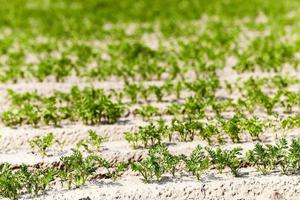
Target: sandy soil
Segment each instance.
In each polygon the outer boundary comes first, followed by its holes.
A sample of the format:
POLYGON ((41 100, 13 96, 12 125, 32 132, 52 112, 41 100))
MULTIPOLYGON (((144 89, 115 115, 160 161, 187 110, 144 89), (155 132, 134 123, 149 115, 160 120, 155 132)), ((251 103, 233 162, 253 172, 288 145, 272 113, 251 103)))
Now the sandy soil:
POLYGON ((68 200, 79 199, 119 199, 125 200, 134 199, 192 199, 219 200, 219 199, 236 200, 285 200, 295 200, 299 199, 300 193, 300 180, 299 176, 281 176, 276 173, 265 177, 259 175, 252 169, 243 170, 243 177, 237 178, 233 178, 227 173, 220 175, 213 171, 203 175, 203 177, 200 181, 196 181, 192 176, 185 176, 178 178, 173 178, 166 176, 161 183, 154 183, 146 184, 141 181, 139 177, 133 176, 123 178, 115 182, 112 182, 108 180, 92 181, 87 185, 79 189, 75 189, 70 191, 59 189, 54 190, 43 196, 34 199, 39 200, 43 199, 52 200, 59 200, 64 199, 68 200))

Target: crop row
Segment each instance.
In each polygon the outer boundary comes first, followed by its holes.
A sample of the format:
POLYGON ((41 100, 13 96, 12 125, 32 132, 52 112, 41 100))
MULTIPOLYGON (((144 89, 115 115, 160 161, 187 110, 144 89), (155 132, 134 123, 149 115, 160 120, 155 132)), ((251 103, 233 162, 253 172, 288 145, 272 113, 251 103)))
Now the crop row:
POLYGON ((160 181, 163 174, 171 174, 174 176, 178 169, 180 169, 180 162, 184 161, 184 170, 191 173, 196 176, 198 180, 200 179, 202 174, 207 170, 212 168, 217 169, 219 173, 222 173, 224 169, 228 168, 233 176, 242 176, 240 169, 244 166, 254 166, 261 174, 265 175, 269 174, 274 170, 279 169, 282 174, 299 173, 300 167, 300 140, 293 140, 289 146, 288 143, 285 139, 281 139, 275 145, 264 145, 257 143, 254 148, 246 152, 245 156, 242 155, 242 148, 238 147, 229 150, 218 148, 213 149, 208 147, 204 148, 197 146, 189 156, 183 155, 174 155, 169 152, 167 147, 163 145, 156 145, 149 149, 148 157, 137 163, 132 164, 132 170, 140 173, 146 182, 153 180, 160 181))
MULTIPOLYGON (((78 42, 75 40, 62 41, 58 42, 52 38, 47 41, 39 42, 25 38, 20 39, 15 41, 14 37, 6 37, 1 40, 0 45, 0 52, 4 55, 0 63, 0 81, 4 82, 11 81, 16 82, 23 79, 34 79, 42 81, 49 77, 54 77, 58 81, 63 81, 67 76, 88 77, 100 80, 106 80, 112 77, 117 77, 126 81, 135 80, 160 80, 165 78, 172 80, 175 78, 182 78, 186 76, 188 72, 198 75, 204 73, 211 73, 224 67, 228 56, 232 56, 236 58, 237 62, 233 68, 239 72, 260 70, 265 71, 280 71, 288 64, 298 70, 299 61, 297 54, 299 51, 299 38, 289 41, 285 41, 284 38, 293 34, 274 29, 270 34, 258 36, 253 39, 249 40, 249 44, 244 50, 240 46, 239 36, 243 34, 242 30, 245 23, 236 28, 237 24, 233 23, 228 24, 221 21, 208 20, 206 30, 198 33, 199 26, 192 23, 185 25, 191 29, 189 36, 183 39, 177 36, 175 42, 166 37, 162 36, 158 38, 158 48, 150 48, 141 38, 140 34, 144 31, 137 28, 137 36, 133 36, 129 39, 125 39, 127 36, 121 31, 122 37, 115 32, 116 37, 111 42, 103 41, 105 47, 100 47, 90 42, 78 42), (165 40, 170 41, 166 44, 162 43, 165 40), (231 28, 230 24, 234 24, 231 28)), ((187 32, 183 29, 181 34, 187 32)), ((267 26, 266 29, 271 27, 267 26)))
POLYGON ((43 194, 47 190, 59 182, 70 189, 79 187, 85 184, 89 180, 101 177, 110 178, 114 180, 130 167, 132 171, 138 172, 143 178, 146 183, 154 180, 160 181, 163 175, 171 175, 176 176, 179 174, 183 175, 185 173, 195 175, 199 181, 204 172, 210 169, 217 169, 220 174, 226 169, 229 169, 233 176, 240 176, 244 175, 240 171, 243 166, 253 166, 265 176, 275 170, 279 169, 282 174, 292 174, 300 172, 300 140, 294 140, 289 144, 285 139, 281 139, 274 145, 265 145, 258 143, 243 156, 242 149, 238 147, 231 149, 212 148, 197 146, 190 155, 177 155, 171 154, 165 145, 156 145, 150 148, 147 157, 141 161, 129 162, 121 162, 114 165, 100 156, 94 153, 84 156, 80 150, 74 149, 70 156, 62 157, 60 167, 56 168, 36 169, 23 165, 17 169, 6 163, 0 164, 0 196, 12 199, 17 199, 19 195, 27 193, 35 195, 43 194), (105 169, 108 171, 101 175, 99 169, 105 169))
POLYGON ((42 98, 35 93, 27 93, 20 95, 14 94, 11 90, 10 92, 13 97, 13 102, 14 106, 9 110, 3 113, 2 114, 2 121, 7 125, 13 126, 19 124, 31 124, 32 126, 36 126, 40 123, 60 125, 61 121, 65 119, 72 121, 81 121, 86 124, 92 124, 104 122, 109 123, 114 123, 121 116, 124 111, 124 107, 118 102, 114 102, 111 97, 104 94, 103 90, 90 88, 86 88, 81 91, 78 87, 74 87, 67 93, 57 92, 52 96, 42 98))
POLYGON ((230 118, 218 118, 206 122, 198 118, 188 118, 181 120, 174 118, 168 126, 163 120, 159 120, 156 124, 152 122, 134 132, 125 132, 124 135, 125 139, 130 143, 133 148, 144 147, 150 147, 157 144, 160 144, 164 141, 172 142, 176 137, 181 141, 193 141, 195 137, 205 141, 210 145, 214 143, 223 144, 225 143, 227 138, 230 138, 231 142, 236 143, 240 143, 242 137, 246 134, 250 135, 253 141, 261 140, 261 136, 266 129, 273 129, 274 132, 283 131, 284 135, 286 130, 298 127, 300 127, 300 115, 290 116, 280 120, 273 121, 268 119, 264 120, 261 119, 256 116, 248 117, 241 114, 236 114, 230 118))
MULTIPOLYGON (((285 79, 282 77, 274 77, 273 82, 267 82, 263 79, 255 81, 253 78, 248 79, 242 86, 238 87, 241 96, 237 98, 226 98, 221 99, 216 95, 216 91, 221 88, 219 79, 215 76, 210 76, 205 79, 201 79, 188 82, 166 82, 160 86, 153 85, 145 86, 142 84, 127 84, 122 91, 111 90, 109 94, 105 94, 103 90, 90 87, 81 90, 77 87, 73 87, 69 92, 63 92, 55 91, 54 94, 45 97, 41 96, 35 92, 17 93, 11 90, 7 90, 11 101, 11 107, 0 115, 3 123, 8 126, 13 126, 21 124, 29 124, 36 126, 42 123, 47 124, 60 125, 62 120, 77 121, 81 121, 85 124, 110 123, 114 123, 122 116, 125 111, 125 107, 135 104, 140 99, 147 101, 155 96, 158 101, 162 101, 167 96, 174 94, 178 100, 183 92, 191 92, 190 96, 182 103, 176 102, 171 103, 168 107, 163 110, 149 104, 133 110, 133 114, 142 116, 146 120, 154 116, 165 115, 195 115, 205 117, 206 112, 213 111, 217 117, 221 117, 222 113, 232 111, 243 113, 247 112, 252 114, 258 108, 262 108, 270 115, 277 113, 273 110, 278 106, 283 108, 285 113, 291 113, 300 107, 300 92, 288 91, 287 87, 299 80, 289 79, 285 79), (262 85, 275 84, 279 89, 275 91, 265 92, 265 88, 260 84, 266 82, 262 85), (128 97, 130 101, 128 104, 128 97)), ((227 83, 225 89, 232 93, 233 86, 227 83)))
MULTIPOLYGON (((300 127, 300 116, 290 116, 280 121, 281 127, 269 120, 262 120, 255 116, 246 118, 244 115, 236 115, 229 119, 225 119, 221 118, 211 122, 204 122, 198 119, 185 119, 183 120, 173 119, 169 125, 165 121, 160 120, 155 123, 151 123, 143 127, 141 125, 136 132, 125 132, 124 135, 125 140, 135 149, 140 147, 149 148, 156 145, 167 144, 179 138, 179 141, 185 142, 194 140, 196 137, 206 141, 210 145, 217 143, 217 145, 221 145, 225 143, 227 138, 230 138, 233 143, 241 143, 242 136, 246 133, 250 135, 253 141, 262 141, 261 138, 262 133, 267 129, 273 128, 275 132, 279 130, 283 132, 283 136, 286 136, 285 132, 286 130, 300 127)), ((33 151, 44 157, 48 155, 48 149, 52 147, 55 143, 59 146, 62 152, 66 141, 54 137, 54 134, 51 132, 43 136, 37 136, 29 140, 29 143, 33 151)), ((101 147, 103 143, 108 141, 108 136, 102 136, 97 134, 94 130, 90 129, 88 132, 88 138, 80 140, 76 145, 76 148, 84 150, 89 153, 101 151, 101 147)), ((276 138, 278 137, 276 132, 276 138)))
MULTIPOLYGON (((55 144, 57 144, 62 152, 65 144, 65 140, 57 139, 51 131, 50 133, 46 134, 43 136, 37 136, 33 138, 28 141, 33 151, 43 157, 48 156, 48 150, 55 144)), ((76 145, 76 149, 81 150, 83 150, 89 153, 95 152, 99 152, 103 149, 101 149, 103 142, 107 142, 108 138, 107 136, 102 136, 96 133, 94 130, 90 129, 89 131, 88 129, 88 138, 80 140, 76 145)))
MULTIPOLYGON (((285 25, 289 25, 296 21, 299 17, 288 13, 296 10, 300 3, 291 0, 285 1, 279 1, 276 5, 270 0, 262 2, 258 0, 247 1, 242 4, 237 0, 230 0, 226 3, 216 1, 209 4, 204 0, 189 0, 184 4, 179 0, 167 0, 163 2, 155 2, 148 0, 136 3, 134 0, 126 0, 120 5, 117 0, 113 0, 109 2, 101 2, 94 0, 85 3, 81 2, 70 2, 66 0, 58 1, 51 1, 47 3, 35 0, 29 3, 25 1, 16 1, 14 2, 4 1, 1 13, 0 29, 4 29, 8 27, 20 38, 44 35, 60 39, 70 38, 81 39, 101 38, 105 36, 125 37, 127 32, 125 28, 121 30, 116 29, 113 25, 118 24, 126 24, 122 26, 126 26, 130 22, 150 23, 154 25, 150 27, 142 26, 145 30, 152 31, 155 29, 155 22, 162 22, 158 29, 162 34, 175 36, 179 34, 187 34, 191 32, 191 28, 184 25, 190 21, 197 20, 204 16, 210 19, 215 19, 217 15, 218 21, 228 23, 234 21, 241 21, 246 18, 245 22, 249 27, 260 28, 265 24, 269 26, 276 24, 276 28, 281 28, 285 25), (262 13, 268 20, 263 23, 256 22, 257 17, 262 13), (20 35, 14 32, 23 29, 24 33, 20 35), (85 16, 85 20, 81 22, 83 14, 85 16), (18 13, 13 12, 18 7, 18 13), (111 13, 117 13, 112 18, 111 13), (99 7, 104 8, 99 11, 99 7), (10 14, 5 15, 5 11, 10 14), (22 3, 22 7, 18 6, 22 3)), ((144 31, 138 30, 139 37, 144 31)), ((221 37, 223 32, 219 31, 220 38, 221 37)), ((230 27, 234 28, 232 23, 230 27)))

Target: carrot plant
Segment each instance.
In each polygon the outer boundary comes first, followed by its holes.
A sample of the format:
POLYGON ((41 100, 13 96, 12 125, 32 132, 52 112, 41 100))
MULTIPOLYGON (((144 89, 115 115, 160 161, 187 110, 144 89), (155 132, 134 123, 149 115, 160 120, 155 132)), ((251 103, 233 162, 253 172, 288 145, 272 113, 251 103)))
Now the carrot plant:
POLYGON ((173 119, 172 122, 171 126, 171 130, 179 135, 181 141, 193 141, 194 138, 196 134, 196 131, 202 127, 202 125, 201 123, 194 120, 189 119, 184 121, 176 120, 178 119, 173 119))
POLYGON ((37 196, 44 193, 46 189, 50 189, 50 183, 56 179, 59 171, 55 169, 50 168, 43 170, 29 170, 27 165, 22 165, 20 169, 17 173, 18 178, 22 184, 22 187, 25 188, 27 193, 32 194, 35 196, 37 196))
POLYGON ((158 116, 160 115, 159 108, 156 107, 149 104, 147 105, 142 107, 134 110, 133 112, 134 114, 142 116, 143 119, 145 120, 149 120, 152 118, 150 117, 158 116))
POLYGON ((264 126, 263 122, 257 117, 256 116, 249 118, 245 119, 242 123, 243 125, 243 129, 244 129, 249 133, 252 138, 253 141, 257 140, 261 141, 260 136, 264 130, 264 126))
POLYGON ((259 171, 264 175, 268 174, 272 170, 274 169, 273 163, 271 161, 270 154, 268 154, 268 149, 263 146, 262 145, 257 143, 254 149, 247 152, 247 158, 249 162, 256 166, 256 169, 259 171))
POLYGON ((47 156, 47 150, 54 144, 55 140, 53 133, 49 133, 44 136, 37 136, 30 140, 29 142, 31 146, 32 149, 35 150, 43 157, 47 156))
POLYGON ((170 154, 166 146, 159 145, 155 145, 149 149, 149 154, 147 158, 140 162, 133 163, 131 164, 131 168, 132 170, 140 173, 143 177, 145 182, 149 182, 154 179, 157 181, 161 181, 161 177, 164 173, 169 172, 173 174, 174 177, 175 173, 176 167, 179 161, 179 157, 170 154))
POLYGON ((59 176, 62 182, 66 182, 69 189, 71 189, 73 185, 77 188, 86 183, 87 180, 96 172, 97 168, 97 163, 93 155, 89 155, 88 157, 84 158, 81 152, 77 150, 73 150, 73 152, 70 156, 62 157, 61 160, 64 166, 62 170, 60 171, 59 176))
MULTIPOLYGON (((46 97, 39 96, 37 99, 35 95, 26 94, 26 100, 25 103, 20 105, 14 101, 10 109, 1 114, 1 118, 3 123, 8 126, 14 126, 20 124, 30 124, 35 127, 42 122, 48 125, 52 124, 56 126, 60 125, 61 121, 67 119, 71 121, 76 121, 81 120, 84 124, 111 123, 116 122, 121 116, 125 110, 125 107, 119 102, 112 102, 111 96, 104 94, 104 91, 100 89, 88 88, 81 90, 77 87, 72 87, 70 92, 64 93, 56 91, 53 95, 46 97)), ((18 94, 14 94, 15 99, 19 95, 19 99, 25 98, 18 94)))
POLYGON ((221 124, 222 126, 222 130, 229 136, 232 141, 232 142, 237 143, 235 142, 240 142, 240 137, 242 129, 241 128, 241 117, 243 117, 239 114, 237 114, 232 117, 232 118, 228 120, 220 119, 221 124))
POLYGON ((300 169, 300 139, 296 139, 298 140, 293 140, 290 146, 288 155, 289 163, 291 170, 292 173, 299 173, 300 169))
POLYGON ((80 140, 77 145, 78 148, 82 147, 87 151, 91 153, 91 152, 95 152, 95 151, 99 152, 101 149, 102 144, 107 141, 108 141, 108 137, 106 136, 102 136, 97 134, 95 130, 90 129, 88 132, 89 137, 86 139, 80 140))
POLYGON ((172 136, 168 129, 167 125, 162 121, 160 120, 156 123, 151 123, 144 127, 139 127, 138 131, 134 132, 125 132, 124 135, 126 140, 131 144, 133 148, 136 148, 142 145, 145 147, 149 147, 157 144, 161 144, 161 143, 163 139, 166 135, 169 135, 169 141, 172 136))
POLYGON ((8 198, 13 200, 18 199, 18 195, 20 190, 22 187, 22 185, 16 173, 14 172, 9 164, 5 163, 6 164, 0 164, 0 196, 5 197, 3 198, 8 198))
POLYGON ((208 169, 209 167, 210 162, 208 157, 206 154, 206 153, 202 147, 198 145, 192 152, 190 155, 190 156, 184 158, 185 163, 186 167, 186 170, 196 176, 197 180, 200 180, 201 176, 204 172, 204 171, 208 169))
POLYGON ((219 130, 218 126, 217 126, 213 124, 207 124, 199 133, 199 135, 202 139, 207 141, 210 146, 212 143, 212 141, 213 137, 220 134, 220 130, 219 130))
POLYGON ((241 167, 242 161, 241 152, 242 148, 238 147, 237 147, 230 150, 223 150, 219 148, 218 148, 215 150, 211 149, 207 149, 210 156, 211 162, 214 166, 215 165, 219 172, 222 173, 222 172, 227 166, 231 171, 232 175, 236 176, 240 176, 239 171, 241 167))

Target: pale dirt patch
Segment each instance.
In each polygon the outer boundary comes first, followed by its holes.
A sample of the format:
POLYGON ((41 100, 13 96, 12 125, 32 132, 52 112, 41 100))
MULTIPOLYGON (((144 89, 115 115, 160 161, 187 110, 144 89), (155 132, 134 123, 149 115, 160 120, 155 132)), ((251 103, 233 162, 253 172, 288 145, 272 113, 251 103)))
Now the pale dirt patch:
POLYGON ((272 200, 277 199, 298 200, 300 193, 300 180, 299 176, 281 176, 276 173, 268 176, 264 176, 258 175, 252 168, 243 170, 244 176, 239 178, 233 178, 228 172, 221 175, 213 171, 204 174, 202 180, 196 181, 194 177, 188 176, 173 178, 166 176, 163 179, 161 183, 154 183, 146 184, 141 181, 140 177, 132 176, 126 176, 115 182, 112 182, 108 180, 92 181, 81 188, 69 191, 64 190, 66 189, 57 188, 47 194, 35 199, 59 200, 62 199, 70 200, 84 198, 101 199, 131 199, 164 199, 162 200, 171 199, 196 199, 215 200, 219 199, 228 200, 236 200, 240 199, 251 200, 272 200))

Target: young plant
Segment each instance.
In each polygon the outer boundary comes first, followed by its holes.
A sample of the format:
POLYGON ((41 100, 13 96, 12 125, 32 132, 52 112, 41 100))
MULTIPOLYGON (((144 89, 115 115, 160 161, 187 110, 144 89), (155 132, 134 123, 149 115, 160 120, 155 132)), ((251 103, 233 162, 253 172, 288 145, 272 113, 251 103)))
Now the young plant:
POLYGON ((192 82, 185 82, 186 87, 191 91, 193 91, 197 97, 207 97, 214 96, 214 94, 216 90, 219 86, 219 80, 217 76, 212 76, 205 79, 198 79, 192 82))
POLYGON ((139 172, 143 177, 145 182, 150 182, 153 178, 154 180, 155 177, 156 181, 160 181, 163 173, 170 172, 174 177, 175 173, 177 164, 179 162, 179 158, 170 154, 166 146, 160 145, 156 145, 152 147, 151 147, 149 151, 148 156, 147 158, 140 162, 132 163, 131 166, 132 170, 135 171, 139 172))
POLYGON ((277 142, 276 143, 272 148, 269 148, 270 154, 271 154, 273 158, 274 156, 276 160, 272 162, 276 163, 275 164, 280 170, 282 174, 286 174, 288 173, 289 163, 288 149, 288 145, 287 140, 283 138, 277 142))
POLYGON ((131 132, 125 132, 124 135, 125 140, 133 147, 131 148, 137 149, 139 145, 138 142, 139 144, 140 138, 140 134, 131 132))
POLYGON ((241 126, 241 122, 242 118, 241 115, 237 114, 230 119, 228 120, 223 120, 221 119, 220 121, 222 125, 223 131, 227 134, 228 134, 232 141, 232 142, 237 143, 235 142, 239 143, 240 142, 241 126))
POLYGON ((156 144, 160 144, 162 139, 163 133, 152 123, 150 123, 150 124, 144 127, 140 127, 139 130, 139 132, 141 136, 141 140, 143 141, 144 145, 144 147, 146 147, 150 144, 152 146, 156 144))
POLYGON ((211 159, 211 161, 216 167, 220 173, 227 167, 231 170, 231 172, 235 177, 240 175, 239 172, 242 162, 241 154, 242 148, 237 147, 230 150, 223 150, 219 148, 215 149, 217 150, 207 149, 211 159))
POLYGON ((47 152, 48 148, 49 148, 53 145, 55 140, 54 137, 53 133, 49 133, 44 136, 37 136, 33 138, 33 139, 29 141, 29 145, 30 144, 32 149, 35 150, 43 157, 47 156, 47 152))
POLYGON ((261 141, 260 136, 264 130, 264 125, 258 117, 255 116, 244 120, 242 123, 243 123, 243 127, 250 135, 251 136, 253 141, 257 140, 261 141))
POLYGON ((119 162, 121 163, 118 163, 115 167, 114 171, 111 173, 111 177, 113 181, 116 181, 117 178, 121 176, 123 172, 124 172, 128 169, 129 165, 130 164, 123 162, 119 162))
POLYGON ((29 170, 27 165, 22 165, 20 169, 17 173, 17 175, 19 179, 22 183, 23 188, 25 188, 27 193, 28 193, 32 194, 36 196, 44 193, 47 188, 51 182, 55 179, 58 173, 59 172, 55 169, 49 168, 50 169, 40 170, 29 170))
POLYGON ((139 144, 137 143, 141 142, 145 148, 146 147, 153 146, 153 145, 160 144, 164 135, 166 130, 163 129, 160 124, 155 125, 151 122, 150 124, 144 127, 139 127, 139 129, 138 131, 134 133, 128 132, 125 133, 125 139, 135 148, 137 148, 139 144))
POLYGON ((188 119, 184 121, 180 121, 176 119, 173 119, 171 125, 171 131, 178 133, 181 141, 193 141, 195 135, 198 130, 202 129, 202 124, 196 120, 188 119))
POLYGON ((59 176, 60 176, 62 182, 67 182, 67 185, 70 190, 74 184, 77 189, 78 188, 82 185, 85 184, 88 179, 93 176, 97 169, 97 161, 93 155, 89 155, 88 157, 84 158, 81 152, 77 150, 73 150, 73 151, 72 155, 60 158, 63 164, 63 168, 60 172, 59 176))
POLYGON ((201 176, 205 170, 207 170, 209 167, 209 162, 210 164, 209 158, 205 155, 205 151, 203 149, 199 144, 193 151, 189 157, 187 157, 184 159, 187 171, 192 173, 195 177, 196 175, 197 180, 200 180, 201 176))
POLYGON ((207 124, 206 126, 201 129, 200 128, 199 135, 202 139, 207 141, 210 146, 212 143, 212 137, 219 134, 219 131, 217 126, 212 124, 207 124))
POLYGON ((300 127, 300 115, 298 114, 299 115, 289 116, 283 120, 282 119, 281 126, 284 131, 286 131, 284 130, 295 128, 300 127))
POLYGON ((13 172, 12 168, 9 164, 5 163, 6 164, 0 164, 0 197, 8 198, 14 200, 18 199, 19 191, 22 187, 22 184, 15 172, 13 172))
POLYGON ((150 86, 148 89, 149 92, 147 92, 151 94, 153 93, 156 97, 158 102, 161 102, 163 97, 164 91, 164 87, 154 86, 150 86))
POLYGON ((131 99, 131 103, 135 103, 137 102, 137 98, 139 93, 143 87, 142 85, 132 84, 126 84, 124 88, 124 94, 130 98, 131 99))
POLYGON ((246 157, 248 161, 249 162, 256 167, 256 169, 262 173, 263 175, 267 175, 268 174, 275 168, 274 163, 274 159, 270 153, 269 154, 269 149, 258 143, 257 143, 254 148, 253 150, 249 150, 246 155, 246 157))
POLYGON ((182 106, 180 104, 176 103, 172 103, 166 108, 165 113, 168 115, 178 115, 182 113, 182 106))
POLYGON ((102 144, 107 141, 108 141, 108 137, 107 136, 103 136, 99 135, 93 130, 89 129, 91 130, 88 130, 89 138, 84 140, 79 141, 79 143, 77 145, 78 148, 82 146, 86 151, 90 152, 90 153, 95 151, 99 152, 101 149, 102 144))
POLYGON ((161 174, 168 172, 175 176, 176 168, 180 160, 179 156, 174 155, 170 154, 169 150, 168 149, 165 145, 156 145, 149 149, 149 156, 155 160, 158 164, 160 167, 160 172, 157 173, 161 173, 159 176, 160 178, 161 174))
POLYGON ((145 120, 150 120, 151 117, 158 116, 160 115, 159 110, 158 108, 151 105, 148 105, 144 106, 138 109, 135 109, 133 113, 139 115, 141 115, 144 121, 145 120))
POLYGON ((300 139, 296 139, 298 140, 292 140, 292 142, 290 146, 288 154, 289 166, 291 167, 292 171, 292 173, 299 173, 300 171, 300 139))
POLYGON ((184 102, 183 107, 183 113, 188 115, 192 115, 196 116, 201 117, 205 116, 204 110, 207 104, 206 100, 201 99, 201 100, 195 97, 188 97, 188 99, 184 102))
MULTIPOLYGON (((132 163, 131 166, 132 171, 138 172, 142 175, 144 182, 149 183, 154 176, 155 171, 159 171, 159 167, 157 163, 150 157, 147 158, 140 162, 132 163)), ((157 177, 158 181, 160 177, 157 177)))

